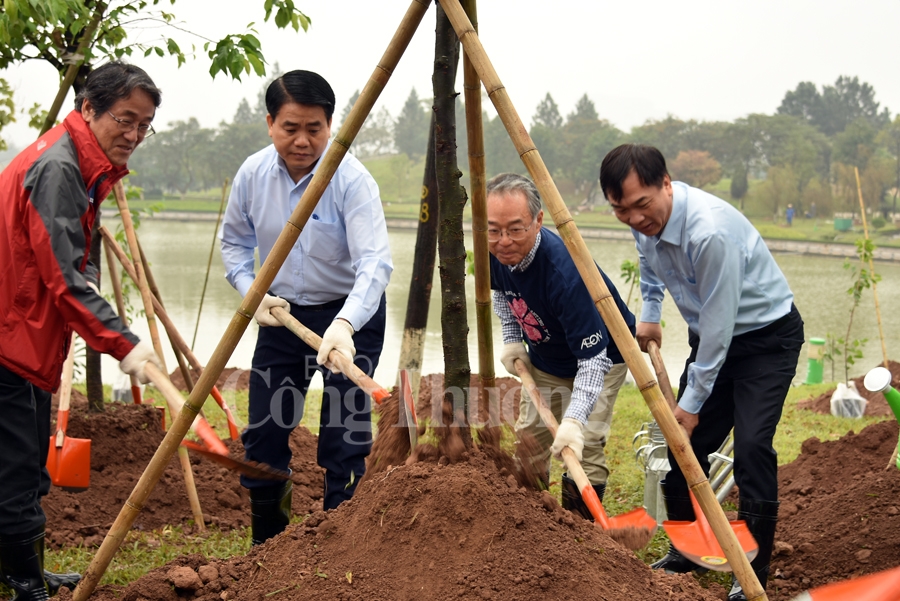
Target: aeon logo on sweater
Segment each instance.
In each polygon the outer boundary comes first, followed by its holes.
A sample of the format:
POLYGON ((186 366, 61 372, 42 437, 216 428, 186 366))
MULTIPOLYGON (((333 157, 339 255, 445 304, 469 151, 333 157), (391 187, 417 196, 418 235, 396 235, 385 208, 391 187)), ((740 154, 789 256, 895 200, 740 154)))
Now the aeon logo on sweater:
POLYGON ((590 336, 583 339, 581 345, 581 349, 590 348, 594 346, 603 340, 602 333, 599 331, 594 334, 590 336))

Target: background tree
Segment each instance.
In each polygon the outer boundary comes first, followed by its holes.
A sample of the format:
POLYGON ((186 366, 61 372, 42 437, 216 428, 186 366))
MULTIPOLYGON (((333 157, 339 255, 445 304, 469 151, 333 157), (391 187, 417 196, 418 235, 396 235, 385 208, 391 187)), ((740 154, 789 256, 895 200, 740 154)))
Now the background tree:
POLYGON ((561 140, 560 131, 563 124, 563 119, 555 102, 549 92, 538 105, 535 114, 532 119, 532 126, 529 132, 545 163, 551 174, 555 174, 560 166, 560 147, 561 140))
POLYGON ((417 161, 423 157, 426 150, 430 124, 430 114, 423 107, 414 87, 397 118, 394 128, 394 142, 398 152, 405 153, 412 161, 417 161))
POLYGON ((718 182, 721 178, 722 169, 719 163, 711 156, 709 152, 696 150, 688 150, 679 152, 675 160, 670 163, 669 168, 672 178, 681 181, 698 188, 718 182))
POLYGON ((851 123, 860 117, 868 121, 878 131, 890 122, 888 108, 880 109, 880 104, 875 101, 875 90, 869 83, 860 83, 858 77, 840 76, 833 86, 823 86, 821 94, 812 82, 801 82, 794 91, 787 92, 778 109, 779 114, 790 115, 805 121, 817 128, 827 136, 833 136, 843 131, 851 123))
POLYGON ((563 120, 557 105, 549 92, 548 92, 543 100, 538 104, 535 114, 532 119, 532 127, 538 126, 542 126, 552 130, 557 130, 561 128, 563 124, 563 120))
MULTIPOLYGON (((6 0, 0 7, 0 70, 22 62, 38 60, 49 63, 59 74, 61 85, 60 98, 64 97, 70 84, 79 92, 86 78, 96 63, 139 53, 173 57, 179 66, 195 56, 197 48, 187 39, 203 40, 203 49, 210 62, 210 75, 225 73, 238 80, 245 73, 265 74, 265 59, 255 30, 250 27, 243 33, 229 34, 216 41, 177 25, 177 16, 158 7, 158 0, 55 0, 51 2, 33 2, 29 0, 6 0), (64 77, 72 63, 79 65, 71 84, 64 77)), ((293 0, 266 0, 263 4, 265 22, 274 17, 276 27, 308 28, 311 20, 296 7, 293 0)), ((31 110, 33 126, 39 128, 45 123, 53 124, 58 116, 36 104, 31 110)), ((0 104, 13 98, 0 87, 0 104)))
POLYGON ((880 145, 884 146, 889 156, 893 157, 895 166, 894 170, 895 176, 892 197, 892 211, 896 212, 898 196, 900 196, 900 115, 897 115, 891 124, 884 129, 879 135, 878 141, 880 145))

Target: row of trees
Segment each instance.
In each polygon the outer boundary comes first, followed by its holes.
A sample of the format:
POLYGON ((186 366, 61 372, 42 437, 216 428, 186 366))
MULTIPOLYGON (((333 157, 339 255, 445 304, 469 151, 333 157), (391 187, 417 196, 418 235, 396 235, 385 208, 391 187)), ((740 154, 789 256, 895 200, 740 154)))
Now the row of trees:
MULTIPOLYGON (((723 178, 730 179, 730 196, 743 207, 749 191, 762 214, 776 214, 792 203, 800 215, 814 205, 819 214, 835 211, 852 211, 857 205, 854 167, 860 171, 864 195, 870 205, 895 211, 900 183, 900 114, 892 122, 888 109, 879 107, 873 88, 854 77, 839 77, 833 85, 820 88, 806 81, 787 93, 775 114, 752 114, 730 122, 701 122, 668 117, 647 122, 625 133, 600 116, 589 96, 583 95, 565 118, 550 93, 537 105, 529 131, 563 194, 587 207, 603 200, 597 184, 600 163, 607 152, 623 142, 639 142, 657 146, 666 156, 673 178, 701 187, 715 184, 723 178)), ((178 193, 219 187, 225 177, 231 178, 245 157, 269 143, 265 122, 265 109, 261 93, 255 108, 242 101, 232 121, 213 129, 201 128, 195 118, 171 123, 170 128, 149 139, 132 160, 136 183, 148 189, 178 193)), ((414 88, 395 119, 384 106, 369 116, 351 151, 362 159, 389 156, 416 164, 424 158, 431 115, 431 98, 420 98, 414 88)), ((484 117, 487 174, 524 170, 499 118, 484 117)), ((353 95, 335 122, 335 128, 346 118, 358 94, 353 95)), ((467 152, 465 135, 458 139, 460 157, 467 152)), ((464 106, 457 100, 458 122, 464 123, 464 106)))

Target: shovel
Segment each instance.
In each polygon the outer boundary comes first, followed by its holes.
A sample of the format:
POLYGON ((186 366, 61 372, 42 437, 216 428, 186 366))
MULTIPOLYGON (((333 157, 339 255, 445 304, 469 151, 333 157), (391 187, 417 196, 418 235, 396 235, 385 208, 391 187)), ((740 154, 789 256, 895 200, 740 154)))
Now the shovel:
MULTIPOLYGON (((732 569, 707 519, 693 493, 689 492, 696 518, 694 522, 667 520, 663 522, 663 527, 675 548, 694 563, 709 570, 727 572, 732 569)), ((648 349, 661 391, 669 404, 674 409, 675 399, 666 370, 659 352, 659 346, 651 340, 648 344, 648 349)), ((758 552, 758 546, 743 519, 729 522, 741 548, 751 562, 758 552)))
MULTIPOLYGON (((569 447, 565 447, 561 453, 568 472, 580 490, 582 498, 595 520, 595 524, 605 531, 607 535, 628 548, 635 550, 642 548, 650 541, 657 527, 656 520, 647 513, 645 509, 639 508, 615 517, 609 517, 605 511, 599 498, 574 453, 569 447)), ((556 419, 540 393, 527 367, 521 360, 517 359, 515 363, 516 370, 526 388, 542 419, 554 437, 558 427, 556 419)))
POLYGON ((412 391, 408 370, 404 369, 400 371, 399 409, 401 421, 408 432, 411 452, 416 448, 418 435, 418 426, 415 408, 415 402, 412 391))
POLYGON ((793 601, 843 601, 850 599, 857 601, 900 601, 900 567, 881 572, 819 587, 801 594, 793 599, 793 601))
POLYGON ((56 434, 50 437, 49 452, 46 466, 53 484, 70 492, 84 492, 90 485, 90 440, 68 437, 66 431, 68 421, 74 365, 74 339, 72 337, 68 354, 64 364, 59 399, 56 434))

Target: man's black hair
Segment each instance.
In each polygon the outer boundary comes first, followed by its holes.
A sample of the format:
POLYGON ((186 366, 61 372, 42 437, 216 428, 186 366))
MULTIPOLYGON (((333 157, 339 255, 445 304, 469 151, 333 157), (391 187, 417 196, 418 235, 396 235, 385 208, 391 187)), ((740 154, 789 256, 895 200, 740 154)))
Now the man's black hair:
POLYGON ((661 152, 656 147, 640 144, 623 144, 610 151, 602 161, 600 172, 600 184, 606 198, 611 201, 619 201, 623 197, 622 185, 633 169, 637 174, 639 180, 643 186, 661 187, 668 173, 665 160, 661 152))
POLYGON ((286 73, 271 83, 266 92, 265 102, 268 113, 274 119, 284 105, 292 102, 305 105, 321 106, 325 113, 327 121, 331 121, 335 106, 335 98, 333 90, 326 80, 316 73, 303 70, 295 70, 286 73))
POLYGON ((88 76, 83 87, 75 97, 75 109, 81 110, 84 100, 88 100, 93 108, 96 114, 106 113, 117 101, 129 97, 135 89, 140 89, 149 95, 155 107, 159 107, 161 102, 161 92, 146 72, 137 66, 119 61, 112 61, 101 66, 91 72, 88 76))

